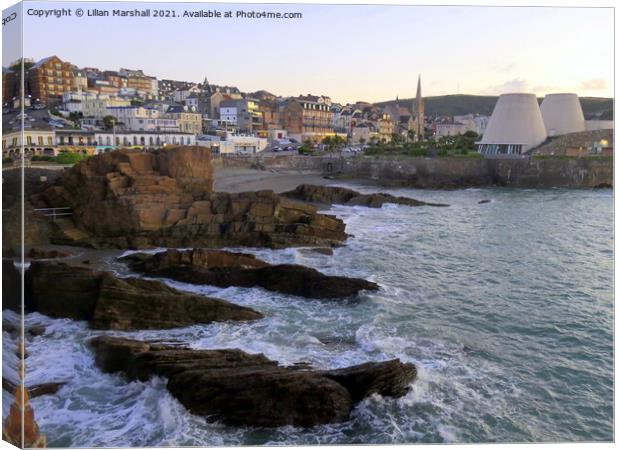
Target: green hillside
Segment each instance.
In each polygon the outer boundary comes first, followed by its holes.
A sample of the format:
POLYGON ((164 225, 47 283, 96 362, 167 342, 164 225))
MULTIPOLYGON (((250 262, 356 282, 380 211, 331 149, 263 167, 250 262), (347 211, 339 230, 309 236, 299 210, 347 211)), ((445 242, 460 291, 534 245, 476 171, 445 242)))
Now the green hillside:
MULTIPOLYGON (((491 115, 498 98, 497 96, 463 95, 445 95, 443 96, 434 96, 425 98, 425 111, 428 116, 433 116, 437 115, 448 116, 461 115, 472 113, 486 115, 491 115)), ((599 117, 603 119, 613 119, 613 99, 609 98, 585 97, 581 97, 580 100, 584 114, 587 119, 595 117, 599 117)), ((399 103, 403 106, 411 107, 413 99, 399 99, 399 103)), ((395 99, 391 101, 380 102, 376 105, 383 106, 395 103, 395 99)), ((542 102, 542 98, 539 98, 539 102, 542 102)))

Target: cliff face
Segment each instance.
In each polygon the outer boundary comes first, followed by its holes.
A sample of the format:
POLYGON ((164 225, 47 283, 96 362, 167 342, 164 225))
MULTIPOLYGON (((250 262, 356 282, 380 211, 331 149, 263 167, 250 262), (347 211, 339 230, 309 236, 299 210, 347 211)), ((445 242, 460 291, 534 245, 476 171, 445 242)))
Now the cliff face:
POLYGON ((74 225, 89 235, 78 243, 99 247, 140 248, 151 246, 204 246, 243 245, 280 247, 284 246, 337 244, 346 238, 344 222, 332 216, 317 214, 316 208, 281 198, 270 191, 251 192, 234 194, 213 192, 213 172, 210 150, 200 147, 174 147, 146 153, 127 150, 114 151, 88 159, 70 169, 55 185, 30 198, 38 207, 72 207, 74 225))

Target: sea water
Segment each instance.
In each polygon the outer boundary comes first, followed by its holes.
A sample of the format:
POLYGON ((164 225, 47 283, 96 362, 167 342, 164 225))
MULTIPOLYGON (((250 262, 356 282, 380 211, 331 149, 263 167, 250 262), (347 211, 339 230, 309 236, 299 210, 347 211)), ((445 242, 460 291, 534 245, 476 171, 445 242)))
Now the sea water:
MULTIPOLYGON (((67 381, 57 394, 32 399, 37 421, 50 446, 140 446, 452 442, 607 441, 613 440, 613 190, 529 190, 492 188, 449 191, 398 189, 390 193, 450 204, 449 208, 385 205, 381 208, 335 206, 328 212, 343 218, 352 237, 330 257, 300 249, 248 250, 271 262, 304 264, 330 274, 367 278, 381 285, 380 290, 347 302, 299 298, 252 288, 219 288, 166 281, 176 288, 222 298, 264 312, 265 319, 249 323, 218 323, 171 330, 109 333, 133 338, 183 342, 196 349, 239 348, 251 353, 262 353, 284 365, 304 361, 321 370, 395 358, 416 364, 419 375, 406 396, 396 399, 374 395, 356 406, 348 422, 304 429, 291 427, 271 429, 225 426, 191 414, 165 390, 165 380, 157 377, 147 382, 128 382, 117 374, 105 374, 96 368, 86 341, 105 332, 89 330, 86 323, 29 314, 26 323, 46 325, 45 334, 28 341, 27 382, 67 381)), ((111 261, 109 267, 120 275, 131 274, 122 264, 111 261)), ((4 416, 11 399, 4 391, 4 416)), ((369 193, 375 189, 356 187, 369 193)))

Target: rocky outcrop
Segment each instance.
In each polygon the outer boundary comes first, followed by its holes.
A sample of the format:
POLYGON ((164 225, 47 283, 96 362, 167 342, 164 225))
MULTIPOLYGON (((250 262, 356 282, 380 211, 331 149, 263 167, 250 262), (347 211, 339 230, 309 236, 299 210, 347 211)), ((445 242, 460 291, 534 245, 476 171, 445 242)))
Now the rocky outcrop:
POLYGON ((331 371, 321 371, 282 367, 262 354, 254 355, 238 350, 195 350, 101 335, 90 342, 95 352, 97 365, 105 372, 122 372, 128 379, 145 381, 153 376, 167 377, 167 389, 192 413, 231 425, 245 425, 271 427, 288 425, 307 426, 346 421, 355 404, 372 393, 397 397, 405 394, 416 377, 415 365, 402 363, 398 360, 367 364, 331 371))
POLYGON ((47 249, 36 248, 32 247, 28 253, 28 257, 31 259, 52 259, 68 257, 73 255, 71 253, 58 250, 54 249, 47 250, 47 249))
POLYGON ((172 249, 154 254, 139 253, 126 256, 120 259, 128 264, 131 269, 152 277, 164 277, 195 284, 207 284, 222 287, 234 286, 249 287, 261 287, 265 289, 292 295, 314 298, 346 298, 357 294, 362 290, 378 290, 378 284, 361 279, 325 275, 314 269, 299 265, 282 264, 272 265, 258 259, 253 255, 206 249, 196 249, 182 251, 172 249))
POLYGON ((2 309, 11 309, 21 314, 21 276, 20 272, 11 259, 3 259, 2 264, 3 273, 2 274, 2 309))
POLYGON ((450 206, 445 204, 429 203, 411 198, 382 193, 363 194, 348 188, 302 184, 293 190, 280 195, 303 201, 322 204, 340 204, 354 206, 364 206, 374 208, 379 208, 386 203, 397 204, 411 206, 439 206, 441 207, 450 206))
POLYGON ((264 246, 276 247, 337 244, 346 239, 344 222, 333 216, 318 214, 314 207, 282 198, 270 191, 249 192, 232 194, 212 192, 213 179, 210 150, 200 147, 167 148, 146 152, 122 150, 107 153, 90 158, 73 167, 52 186, 29 198, 37 207, 72 207, 74 224, 89 235, 71 243, 99 247, 128 248, 143 248, 153 246, 180 247, 186 246, 217 247, 231 245, 264 246))
POLYGON ((89 321, 92 328, 120 330, 158 329, 188 326, 200 323, 234 320, 239 321, 258 319, 264 317, 252 309, 236 305, 222 300, 185 293, 174 289, 160 282, 135 278, 118 278, 109 273, 95 271, 87 268, 70 266, 59 262, 46 262, 34 261, 26 273, 25 281, 27 310, 34 311, 53 317, 89 321))
MULTIPOLYGON (((55 394, 60 388, 66 384, 66 382, 63 381, 59 382, 50 382, 27 386, 28 394, 30 398, 34 398, 39 396, 46 395, 55 394)), ((14 383, 3 377, 2 380, 2 387, 6 392, 14 393, 18 386, 14 383)))

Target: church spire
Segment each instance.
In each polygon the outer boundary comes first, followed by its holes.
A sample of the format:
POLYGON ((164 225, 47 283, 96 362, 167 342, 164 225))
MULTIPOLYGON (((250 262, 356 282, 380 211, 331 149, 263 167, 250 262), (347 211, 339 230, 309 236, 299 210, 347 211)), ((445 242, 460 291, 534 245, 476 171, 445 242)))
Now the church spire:
POLYGON ((416 98, 413 110, 416 112, 416 134, 418 140, 424 140, 424 118, 425 120, 424 112, 424 101, 422 96, 421 81, 421 76, 419 74, 417 87, 416 98))

